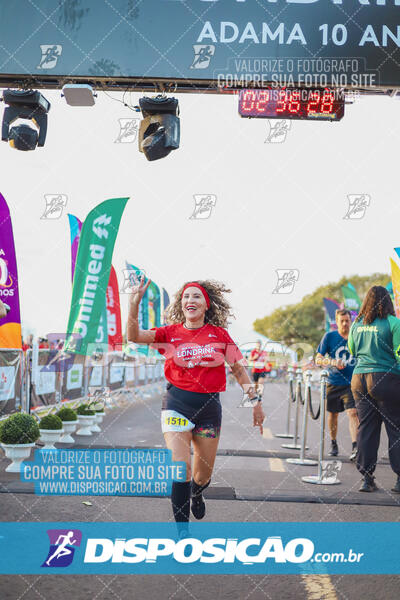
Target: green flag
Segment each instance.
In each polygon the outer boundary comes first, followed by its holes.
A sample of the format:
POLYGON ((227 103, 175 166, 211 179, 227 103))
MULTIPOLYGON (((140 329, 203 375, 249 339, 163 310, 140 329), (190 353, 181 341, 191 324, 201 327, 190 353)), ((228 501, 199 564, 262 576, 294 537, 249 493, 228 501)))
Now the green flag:
MULTIPOLYGON (((129 273, 129 278, 131 285, 135 285, 135 278, 139 278, 140 276, 144 275, 144 279, 143 283, 146 284, 147 280, 143 271, 131 263, 126 262, 126 267, 129 273), (135 276, 133 278, 131 274, 135 276)), ((147 324, 145 327, 146 317, 146 308, 145 310, 146 302, 145 297, 143 297, 141 302, 139 306, 138 321, 140 329, 148 329, 147 324)))
POLYGON ((106 291, 109 280, 113 251, 123 211, 129 198, 115 198, 103 202, 94 208, 86 217, 81 232, 74 276, 71 305, 68 323, 66 342, 64 348, 67 352, 72 352, 82 355, 86 355, 91 353, 88 349, 89 344, 95 347, 101 315, 104 311, 106 296, 106 291), (71 334, 77 334, 81 337, 76 340, 76 335, 71 334))
POLYGON ((148 310, 149 328, 161 326, 161 313, 160 294, 160 290, 157 284, 156 285, 152 280, 148 289, 148 310))
MULTIPOLYGON (((138 320, 139 329, 148 329, 148 322, 147 299, 147 291, 143 297, 139 305, 138 320)), ((130 274, 129 278, 132 286, 135 282, 135 278, 137 279, 143 275, 144 275, 144 279, 143 283, 145 284, 147 280, 143 270, 130 263, 126 262, 126 267, 130 274), (131 272, 135 276, 131 278, 131 272)), ((148 352, 148 345, 139 344, 137 347, 137 352, 147 356, 148 352)))
POLYGON ((343 292, 344 304, 345 308, 352 311, 359 311, 361 305, 361 301, 354 287, 349 282, 346 286, 341 286, 342 294, 343 292))

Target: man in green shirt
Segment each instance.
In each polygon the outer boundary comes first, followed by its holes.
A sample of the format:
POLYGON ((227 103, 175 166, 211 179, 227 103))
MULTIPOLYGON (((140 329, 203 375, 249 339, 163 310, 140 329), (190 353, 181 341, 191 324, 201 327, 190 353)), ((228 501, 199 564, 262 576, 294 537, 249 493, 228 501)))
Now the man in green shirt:
POLYGON ((357 438, 358 453, 356 466, 364 478, 360 491, 369 492, 377 489, 373 476, 376 466, 382 421, 385 425, 389 441, 389 458, 392 469, 397 475, 397 481, 391 492, 400 493, 400 320, 395 317, 393 303, 387 290, 382 286, 373 286, 367 293, 359 313, 349 332, 348 347, 350 352, 357 359, 351 383, 351 387, 360 421, 357 438))

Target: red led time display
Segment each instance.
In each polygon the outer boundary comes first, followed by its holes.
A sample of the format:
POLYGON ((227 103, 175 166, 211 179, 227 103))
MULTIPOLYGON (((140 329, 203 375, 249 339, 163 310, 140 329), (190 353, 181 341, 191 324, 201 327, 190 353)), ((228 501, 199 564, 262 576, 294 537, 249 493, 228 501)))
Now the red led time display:
POLYGON ((241 90, 239 96, 239 114, 243 117, 250 117, 317 120, 339 121, 344 115, 344 98, 339 96, 333 89, 279 88, 271 88, 259 90, 251 89, 241 90))

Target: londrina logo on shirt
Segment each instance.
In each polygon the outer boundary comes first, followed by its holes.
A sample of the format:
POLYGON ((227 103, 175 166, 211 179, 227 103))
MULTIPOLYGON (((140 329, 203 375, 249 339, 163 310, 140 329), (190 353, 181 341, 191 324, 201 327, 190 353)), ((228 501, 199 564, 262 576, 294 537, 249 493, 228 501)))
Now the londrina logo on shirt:
POLYGON ((172 378, 176 377, 175 382, 179 382, 182 375, 179 369, 199 368, 203 367, 207 370, 201 375, 215 377, 219 380, 214 382, 213 388, 224 387, 224 368, 225 360, 229 365, 244 359, 241 352, 226 330, 219 327, 206 325, 193 333, 185 331, 182 324, 177 325, 168 325, 157 329, 155 341, 151 346, 158 350, 166 359, 166 370, 172 378), (216 375, 210 375, 210 367, 216 367, 216 375), (178 369, 174 375, 174 366, 178 369))
POLYGON ((191 345, 187 344, 183 344, 177 349, 175 362, 179 363, 183 363, 183 366, 191 367, 200 364, 204 360, 209 360, 211 361, 218 357, 214 347, 211 345, 206 345, 202 346, 195 344, 191 345))

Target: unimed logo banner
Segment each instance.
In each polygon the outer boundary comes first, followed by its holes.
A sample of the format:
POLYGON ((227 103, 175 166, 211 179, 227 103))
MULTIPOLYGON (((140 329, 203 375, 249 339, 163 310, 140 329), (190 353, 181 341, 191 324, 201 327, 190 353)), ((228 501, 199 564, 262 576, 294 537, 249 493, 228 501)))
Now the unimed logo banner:
POLYGON ((324 574, 398 574, 400 569, 398 558, 400 551, 400 523, 203 523, 191 523, 186 537, 179 537, 175 523, 128 523, 123 522, 71 523, 41 523, 19 522, 0 524, 0 574, 7 574, 129 574, 324 574))

